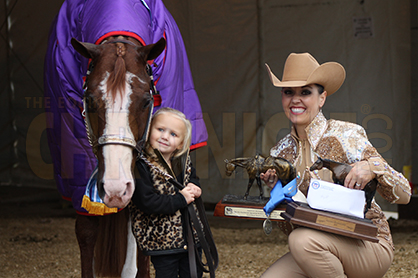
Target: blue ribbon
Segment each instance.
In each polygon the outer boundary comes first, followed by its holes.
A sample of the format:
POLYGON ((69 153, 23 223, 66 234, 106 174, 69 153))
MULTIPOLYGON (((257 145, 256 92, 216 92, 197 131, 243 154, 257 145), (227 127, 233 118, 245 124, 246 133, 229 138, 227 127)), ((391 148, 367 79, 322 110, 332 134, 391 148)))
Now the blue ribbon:
POLYGON ((86 187, 85 195, 90 198, 91 201, 93 202, 100 203, 104 203, 102 199, 100 198, 97 187, 97 180, 98 172, 98 168, 96 165, 96 167, 92 174, 91 175, 86 187))
POLYGON ((84 196, 83 197, 81 207, 85 209, 89 214, 96 215, 101 215, 118 212, 119 209, 115 208, 110 208, 105 205, 103 201, 100 197, 98 191, 97 184, 98 168, 96 167, 91 176, 87 184, 84 196))
POLYGON ((267 203, 263 209, 267 216, 283 201, 285 200, 288 202, 293 202, 292 197, 296 194, 297 190, 297 187, 296 178, 295 178, 286 185, 287 186, 282 187, 282 184, 280 180, 279 180, 271 191, 270 194, 270 199, 267 203))

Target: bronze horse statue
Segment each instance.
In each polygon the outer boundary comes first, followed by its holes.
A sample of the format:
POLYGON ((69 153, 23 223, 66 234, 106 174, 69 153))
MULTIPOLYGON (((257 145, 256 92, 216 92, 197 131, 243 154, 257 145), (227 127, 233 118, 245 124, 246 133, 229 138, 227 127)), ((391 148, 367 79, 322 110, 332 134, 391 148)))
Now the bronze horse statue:
POLYGON ((288 183, 296 177, 296 172, 292 164, 284 158, 268 156, 269 157, 265 158, 261 155, 257 154, 253 157, 242 158, 226 159, 224 160, 226 169, 226 175, 229 176, 233 173, 237 166, 244 168, 247 171, 249 178, 247 189, 244 195, 244 199, 247 199, 250 190, 255 180, 256 180, 260 193, 260 198, 263 197, 263 193, 261 179, 259 174, 264 173, 269 169, 275 169, 280 181, 281 181, 283 186, 288 183))
MULTIPOLYGON (((328 169, 332 172, 332 177, 335 184, 344 185, 345 178, 353 167, 345 163, 338 162, 328 159, 324 159, 319 157, 315 163, 310 167, 310 171, 319 170, 324 167, 328 169)), ((365 193, 366 202, 365 213, 371 208, 371 203, 375 195, 377 185, 377 181, 378 180, 374 179, 367 183, 363 190, 365 193)))

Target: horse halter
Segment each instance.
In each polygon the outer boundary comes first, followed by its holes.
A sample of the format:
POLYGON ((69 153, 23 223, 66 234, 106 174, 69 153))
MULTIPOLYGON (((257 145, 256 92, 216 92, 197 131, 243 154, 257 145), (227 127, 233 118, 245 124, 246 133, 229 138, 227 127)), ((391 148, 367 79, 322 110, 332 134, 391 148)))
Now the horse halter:
MULTIPOLYGON (((150 107, 148 115, 147 121, 144 132, 141 139, 137 141, 129 137, 118 135, 112 135, 104 134, 98 138, 94 135, 88 115, 87 111, 87 107, 85 94, 87 90, 88 86, 88 78, 93 70, 94 66, 91 62, 87 71, 86 78, 83 87, 84 92, 83 103, 83 107, 82 116, 84 117, 87 136, 89 143, 93 150, 94 155, 97 157, 98 147, 111 144, 125 145, 137 150, 138 153, 142 153, 142 150, 148 137, 150 126, 151 118, 153 113, 154 101, 154 97, 159 94, 155 86, 151 65, 147 64, 146 67, 146 71, 150 78, 150 91, 152 98, 149 104, 150 107)), ((104 44, 109 43, 124 43, 136 46, 133 42, 126 40, 118 40, 110 42, 104 42, 104 44)))

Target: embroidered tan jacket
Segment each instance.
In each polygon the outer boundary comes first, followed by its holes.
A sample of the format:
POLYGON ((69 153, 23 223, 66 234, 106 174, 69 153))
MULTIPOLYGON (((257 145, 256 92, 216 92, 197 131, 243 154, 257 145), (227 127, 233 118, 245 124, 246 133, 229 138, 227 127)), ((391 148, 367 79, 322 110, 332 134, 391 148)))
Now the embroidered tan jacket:
MULTIPOLYGON (((352 123, 335 120, 327 120, 320 111, 318 114, 306 129, 307 139, 301 140, 297 137, 294 129, 285 137, 278 142, 270 151, 270 156, 280 157, 284 158, 291 162, 297 170, 298 194, 303 193, 302 199, 307 195, 308 188, 311 178, 318 178, 323 180, 332 182, 332 175, 330 171, 324 168, 323 170, 310 172, 309 168, 316 160, 318 156, 323 158, 345 163, 350 164, 363 160, 367 160, 378 181, 377 192, 384 198, 392 203, 404 204, 408 203, 411 195, 411 191, 408 180, 400 173, 394 170, 381 156, 368 140, 365 130, 361 126, 352 123)), ((371 219, 378 228, 378 238, 387 242, 394 248, 389 226, 385 216, 378 204, 374 200, 371 207, 366 214, 366 218, 371 219)))

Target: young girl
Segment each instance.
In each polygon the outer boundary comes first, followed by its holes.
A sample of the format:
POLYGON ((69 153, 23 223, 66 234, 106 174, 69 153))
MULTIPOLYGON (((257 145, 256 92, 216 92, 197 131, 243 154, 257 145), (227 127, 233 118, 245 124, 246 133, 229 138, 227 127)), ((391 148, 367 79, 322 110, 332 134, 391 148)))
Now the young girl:
MULTIPOLYGON (((188 152, 191 139, 191 125, 182 112, 169 108, 162 108, 156 112, 152 118, 149 137, 143 154, 136 164, 137 174, 135 191, 130 208, 133 225, 133 232, 140 248, 146 256, 150 256, 156 273, 156 277, 190 277, 187 238, 187 232, 185 220, 188 205, 201 195, 201 191, 195 171, 191 164, 188 152), (168 181, 170 175, 180 183, 184 185, 184 189, 180 190, 168 181)), ((198 277, 203 276, 200 270, 198 277)))

